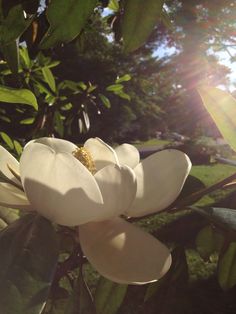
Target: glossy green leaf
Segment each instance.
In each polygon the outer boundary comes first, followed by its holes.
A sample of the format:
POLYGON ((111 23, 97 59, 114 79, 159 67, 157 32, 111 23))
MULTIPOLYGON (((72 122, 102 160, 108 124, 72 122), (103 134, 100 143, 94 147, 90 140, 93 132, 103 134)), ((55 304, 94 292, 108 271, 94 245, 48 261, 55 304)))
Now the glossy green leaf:
POLYGON ((99 97, 103 103, 107 108, 110 108, 111 106, 110 101, 105 95, 101 94, 99 94, 99 97))
POLYGON ((101 277, 97 286, 95 294, 95 302, 97 314, 116 314, 123 301, 127 291, 128 286, 115 283, 102 277, 101 277))
POLYGON ((196 239, 196 243, 197 249, 200 255, 203 259, 209 259, 209 258, 214 252, 219 251, 222 245, 224 240, 222 235, 216 232, 211 226, 204 227, 198 234, 196 239))
POLYGON ((121 84, 112 84, 114 85, 109 85, 106 89, 107 91, 114 92, 118 92, 122 91, 124 86, 121 84))
POLYGON ((48 87, 47 89, 47 85, 45 83, 35 79, 31 77, 31 80, 35 82, 35 84, 37 87, 40 93, 44 93, 47 95, 45 96, 50 96, 55 97, 52 92, 48 87))
POLYGON ((60 61, 52 61, 46 66, 49 68, 53 68, 59 65, 60 63, 60 61))
POLYGON ((1 50, 6 61, 10 69, 13 74, 17 74, 18 73, 19 65, 19 55, 18 40, 13 40, 13 41, 7 44, 1 46, 1 50))
POLYGON ((0 101, 3 102, 19 104, 24 104, 32 106, 35 110, 38 110, 38 106, 37 101, 35 96, 30 90, 26 89, 16 89, 0 85, 0 101))
POLYGON ((12 139, 4 132, 0 132, 0 134, 4 142, 6 143, 9 148, 13 150, 14 149, 14 145, 12 139))
POLYGON ((94 9, 97 2, 96 0, 88 0, 84 1, 78 0, 66 0, 68 1, 60 0, 55 0, 50 2, 47 12, 47 16, 50 26, 48 30, 41 43, 41 49, 47 49, 50 47, 60 43, 66 42, 66 43, 74 39, 81 31, 94 9))
POLYGON ((236 242, 231 242, 228 247, 224 254, 220 258, 220 259, 218 263, 218 279, 219 283, 222 288, 222 289, 227 290, 231 288, 236 285, 236 242))
POLYGON ((127 74, 123 75, 123 76, 116 79, 115 83, 117 84, 122 82, 131 80, 131 76, 128 74, 127 74))
POLYGON ((164 1, 162 0, 146 0, 145 2, 141 0, 126 0, 124 8, 124 14, 122 22, 122 30, 124 45, 124 49, 127 53, 135 50, 141 46, 146 41, 156 25, 160 19, 161 14, 164 1))
POLYGON ((80 268, 80 273, 75 285, 73 292, 73 293, 70 298, 68 305, 66 309, 65 314, 97 314, 96 312, 95 305, 94 305, 91 293, 84 279, 82 274, 82 270, 80 268))
POLYGON ((83 90, 86 90, 87 88, 86 84, 85 83, 81 81, 82 82, 78 82, 78 86, 83 90))
POLYGON ((202 87, 197 88, 205 107, 210 114, 216 125, 224 138, 232 148, 236 151, 236 99, 234 98, 228 93, 217 88, 211 87, 202 87))
POLYGON ((2 313, 7 314, 39 314, 48 296, 51 280, 56 267, 58 254, 56 234, 52 225, 49 221, 35 214, 28 214, 16 221, 0 232, 0 237, 0 308, 2 313))
POLYGON ((20 54, 22 64, 23 62, 23 67, 27 69, 30 69, 31 67, 31 61, 28 53, 28 49, 25 47, 21 47, 19 52, 20 54))
POLYGON ((54 77, 51 70, 47 67, 43 67, 42 70, 42 74, 43 72, 44 79, 54 93, 56 90, 56 86, 54 77))
POLYGON ((28 125, 33 123, 35 120, 35 118, 33 117, 29 118, 27 118, 20 121, 20 124, 28 125))
POLYGON ((114 93, 121 98, 125 99, 129 101, 131 100, 131 99, 130 95, 129 95, 122 90, 114 93))
POLYGON ((16 140, 13 140, 14 146, 16 151, 19 157, 21 154, 23 149, 21 144, 16 140))
POLYGON ((98 86, 91 84, 89 81, 89 87, 87 88, 87 92, 90 93, 96 89, 97 87, 98 86))
POLYGON ((119 9, 119 4, 118 0, 110 0, 108 6, 109 9, 115 12, 117 12, 119 9))

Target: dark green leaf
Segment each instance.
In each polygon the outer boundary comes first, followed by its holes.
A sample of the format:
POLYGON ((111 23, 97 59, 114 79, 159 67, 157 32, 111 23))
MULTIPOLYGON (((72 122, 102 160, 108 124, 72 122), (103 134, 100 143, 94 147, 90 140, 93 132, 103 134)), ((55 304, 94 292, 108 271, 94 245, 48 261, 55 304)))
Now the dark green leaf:
POLYGON ((116 79, 115 83, 117 84, 122 82, 131 80, 131 76, 128 74, 126 74, 121 77, 117 79, 116 79))
POLYGON ((211 256, 214 252, 219 251, 223 244, 224 239, 222 235, 216 232, 211 226, 204 227, 198 234, 196 239, 196 243, 197 249, 201 257, 206 260, 207 259, 211 256))
POLYGON ((207 110, 210 114, 216 125, 224 138, 232 148, 236 151, 236 100, 228 93, 217 88, 211 87, 207 87, 198 87, 198 91, 202 99, 204 105, 207 110))
POLYGON ((60 0, 55 0, 50 2, 47 13, 47 17, 49 21, 50 25, 49 29, 43 39, 41 43, 41 49, 47 49, 50 47, 63 42, 68 42, 72 40, 80 33, 86 22, 92 13, 97 1, 95 0, 77 1, 79 0, 66 0, 68 1, 60 0))
POLYGON ((190 196, 189 195, 194 193, 200 190, 205 188, 206 187, 204 183, 199 179, 191 175, 189 175, 186 180, 183 188, 179 196, 176 201, 177 203, 186 197, 190 196))
POLYGON ((65 314, 65 309, 67 301, 66 297, 61 299, 53 300, 48 300, 45 308, 42 314, 65 314))
POLYGON ((42 70, 42 74, 43 72, 44 79, 54 93, 56 90, 55 80, 53 75, 51 71, 48 67, 43 67, 42 70))
POLYGON ((64 127, 62 117, 59 111, 55 111, 54 116, 54 127, 55 129, 62 138, 64 134, 64 127))
MULTIPOLYGON (((65 80, 61 82, 58 85, 58 89, 63 89, 68 88, 74 91, 77 91, 81 88, 78 88, 78 83, 70 80, 65 80)), ((85 88, 86 90, 86 85, 85 88)))
POLYGON ((99 97, 103 103, 107 108, 110 108, 111 106, 109 99, 104 95, 103 94, 99 94, 99 97))
POLYGON ((170 269, 166 275, 157 282, 153 283, 150 284, 147 289, 146 292, 144 299, 145 302, 156 297, 160 292, 164 294, 165 297, 168 294, 172 295, 171 294, 174 292, 170 290, 174 287, 174 291, 178 285, 182 286, 188 282, 188 266, 184 249, 181 247, 176 247, 172 252, 172 263, 170 269))
POLYGON ((222 288, 222 289, 227 290, 235 286, 236 282, 236 242, 231 242, 228 247, 224 254, 220 258, 219 262, 218 263, 218 279, 219 283, 222 288))
POLYGON ((66 309, 65 314, 96 314, 96 310, 93 301, 91 293, 83 277, 82 272, 80 269, 80 274, 78 279, 75 285, 73 293, 70 298, 68 305, 66 309))
POLYGON ((128 286, 127 285, 123 285, 117 284, 113 282, 102 277, 101 277, 97 286, 95 296, 95 302, 97 314, 113 314, 117 313, 118 310, 122 303, 127 291, 128 286))
POLYGON ((0 86, 0 101, 3 102, 19 104, 24 104, 32 106, 35 110, 38 110, 38 106, 37 101, 34 94, 29 90, 27 89, 15 89, 8 87, 4 86, 0 86))
POLYGON ((1 115, 0 118, 2 121, 9 123, 11 122, 11 119, 8 117, 1 115))
POLYGON ((14 149, 14 145, 12 139, 4 132, 0 132, 0 134, 4 142, 6 143, 9 148, 13 150, 14 149))
POLYGON ((203 214, 207 216, 210 220, 216 223, 218 223, 224 226, 228 229, 232 229, 232 230, 236 231, 236 211, 235 209, 223 208, 200 208, 202 209, 197 209, 198 212, 203 214))
POLYGON ((1 36, 0 41, 1 45, 4 45, 9 44, 18 39, 21 35, 28 27, 31 23, 33 19, 25 19, 23 9, 21 4, 20 4, 11 8, 6 18, 2 20, 2 22, 0 26, 0 30, 1 36))
POLYGON ((58 255, 56 234, 50 222, 40 216, 33 214, 28 214, 19 219, 8 227, 1 231, 0 236, 0 308, 2 313, 7 314, 39 314, 47 298, 53 274, 55 270, 58 255))
POLYGON ((145 42, 157 23, 160 18, 164 1, 162 0, 146 0, 145 3, 141 0, 126 0, 125 3, 123 20, 122 21, 122 31, 124 43, 124 48, 126 52, 130 52, 135 50, 141 46, 145 42))
POLYGON ((1 50, 8 65, 10 69, 13 74, 17 74, 18 73, 19 63, 19 55, 18 40, 13 40, 13 41, 7 44, 1 46, 1 50))

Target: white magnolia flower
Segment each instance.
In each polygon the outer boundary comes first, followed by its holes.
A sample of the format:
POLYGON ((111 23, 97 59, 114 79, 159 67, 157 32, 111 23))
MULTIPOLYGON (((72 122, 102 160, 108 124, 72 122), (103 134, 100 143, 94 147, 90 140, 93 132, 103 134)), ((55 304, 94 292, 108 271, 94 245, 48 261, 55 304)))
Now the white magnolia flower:
POLYGON ((0 145, 0 171, 10 182, 0 182, 0 205, 13 208, 35 210, 42 215, 52 221, 65 226, 79 226, 79 238, 84 253, 93 266, 104 276, 118 283, 130 283, 141 284, 158 280, 167 272, 171 264, 171 256, 168 249, 158 240, 120 217, 122 215, 137 217, 160 211, 167 207, 176 199, 180 192, 191 167, 191 162, 185 154, 176 150, 165 150, 154 154, 140 162, 138 150, 134 146, 127 144, 120 145, 114 150, 98 138, 93 138, 86 141, 83 148, 79 148, 72 143, 64 140, 52 138, 42 138, 29 142, 25 147, 19 162, 0 145))

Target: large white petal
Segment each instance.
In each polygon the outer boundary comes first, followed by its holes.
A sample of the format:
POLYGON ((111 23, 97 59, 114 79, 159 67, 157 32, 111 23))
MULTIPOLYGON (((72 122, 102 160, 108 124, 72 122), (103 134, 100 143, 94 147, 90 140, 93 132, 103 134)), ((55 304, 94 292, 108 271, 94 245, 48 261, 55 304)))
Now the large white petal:
POLYGON ((118 160, 115 152, 112 147, 111 147, 100 139, 98 138, 90 138, 85 142, 84 146, 90 153, 95 164, 96 170, 98 171, 104 167, 110 164, 118 164, 118 160))
POLYGON ((27 196, 35 210, 50 220, 62 225, 73 226, 88 222, 98 217, 102 213, 99 211, 103 202, 101 193, 95 179, 92 175, 72 154, 64 153, 56 153, 51 147, 38 143, 34 143, 26 147, 23 152, 20 161, 20 170, 23 185, 27 196))
POLYGON ((13 208, 29 210, 32 209, 30 204, 24 192, 8 183, 0 183, 0 205, 3 206, 13 208))
POLYGON ((162 277, 168 270, 171 264, 171 256, 168 250, 162 243, 146 232, 120 218, 98 223, 90 223, 79 227, 79 238, 84 253, 95 269, 105 277, 117 283, 132 284, 143 284, 149 282, 155 281, 162 277))
POLYGON ((19 186, 21 186, 21 182, 16 178, 10 170, 9 167, 14 171, 14 172, 19 173, 19 164, 17 160, 4 148, 1 145, 0 148, 0 170, 7 178, 15 183, 19 186))
POLYGON ((103 216, 99 217, 99 221, 109 219, 117 216, 124 213, 130 205, 135 197, 137 188, 136 179, 135 175, 132 169, 127 166, 109 165, 99 171, 95 174, 95 178, 98 184, 103 197, 104 205, 103 216))
POLYGON ((36 143, 44 144, 45 145, 50 147, 56 152, 66 152, 71 153, 77 149, 78 147, 74 144, 73 143, 66 140, 56 138, 48 137, 44 137, 36 139, 35 139, 27 143, 25 147, 26 147, 31 144, 36 143))
POLYGON ((129 167, 134 168, 139 164, 140 158, 139 152, 137 148, 135 146, 125 143, 115 148, 115 151, 116 153, 120 164, 124 165, 128 165, 129 167))
POLYGON ((135 200, 127 212, 127 215, 135 217, 141 216, 157 212, 164 209, 172 203, 177 198, 190 171, 191 167, 191 163, 187 155, 177 150, 170 149, 155 153, 144 160, 134 169, 137 179, 137 192, 135 200))

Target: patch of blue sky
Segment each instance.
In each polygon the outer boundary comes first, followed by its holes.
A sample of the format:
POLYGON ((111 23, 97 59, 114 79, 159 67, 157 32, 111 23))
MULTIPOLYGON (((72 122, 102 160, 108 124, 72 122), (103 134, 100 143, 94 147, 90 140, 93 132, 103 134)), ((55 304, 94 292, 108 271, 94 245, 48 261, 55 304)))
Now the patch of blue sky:
POLYGON ((161 45, 157 48, 155 49, 153 53, 153 57, 154 57, 160 58, 169 57, 173 55, 177 52, 177 49, 174 47, 168 47, 164 44, 161 45))
POLYGON ((228 52, 226 51, 216 51, 216 52, 211 49, 209 49, 209 54, 212 54, 217 56, 219 60, 219 64, 220 63, 228 67, 230 70, 231 71, 229 75, 228 74, 231 83, 229 87, 229 90, 232 92, 236 90, 236 46, 235 48, 231 47, 228 47, 228 52))

